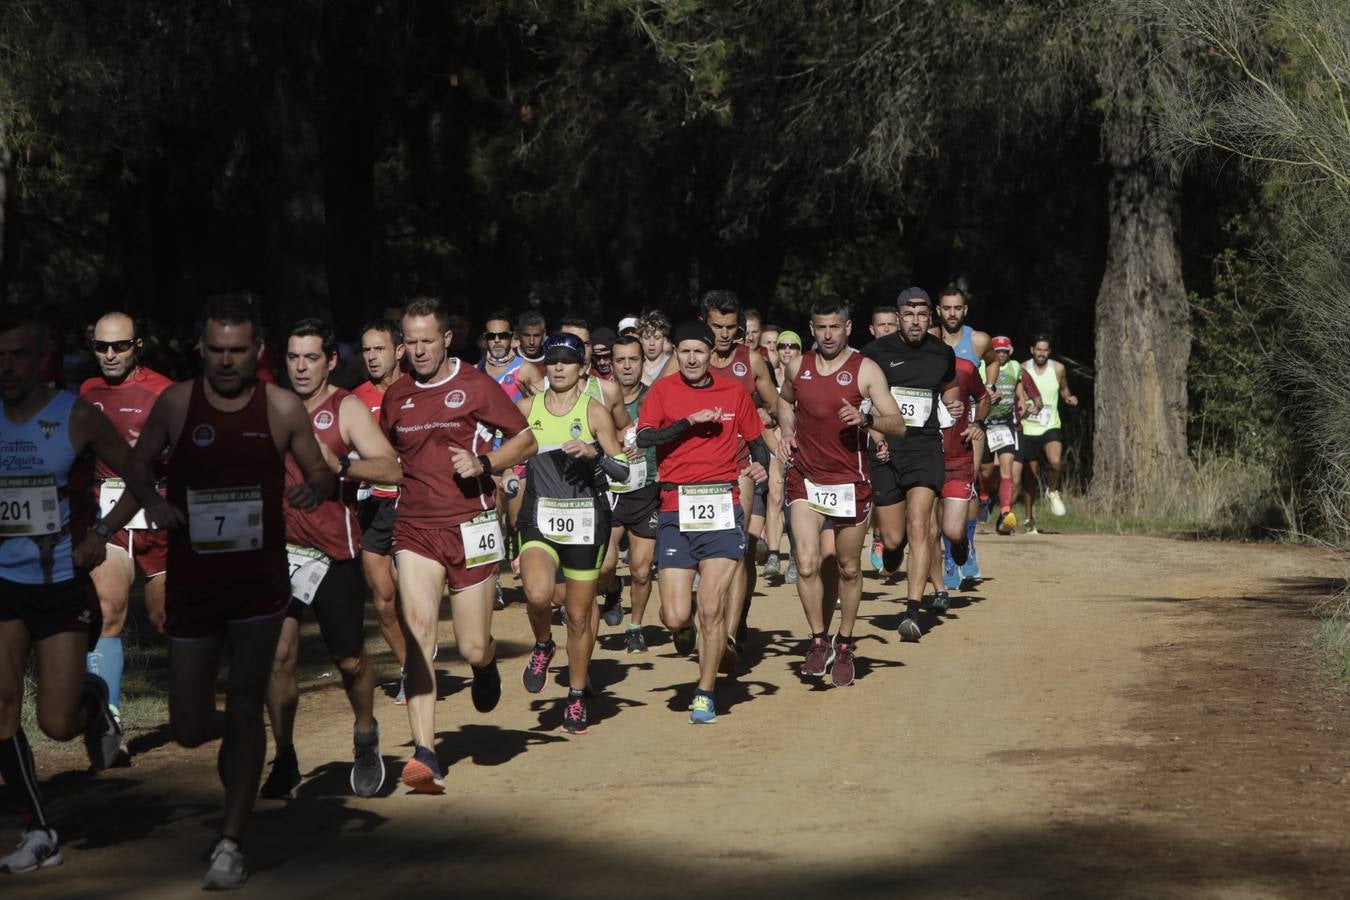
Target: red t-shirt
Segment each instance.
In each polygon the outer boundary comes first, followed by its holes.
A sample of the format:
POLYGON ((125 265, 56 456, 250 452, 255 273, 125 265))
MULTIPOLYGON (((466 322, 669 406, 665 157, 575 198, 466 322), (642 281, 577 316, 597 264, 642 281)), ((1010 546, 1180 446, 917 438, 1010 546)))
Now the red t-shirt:
POLYGON ((816 369, 817 355, 815 351, 804 353, 792 384, 795 398, 797 450, 793 464, 804 477, 817 484, 857 483, 869 480, 869 465, 866 454, 866 432, 861 428, 845 426, 839 418, 839 410, 845 403, 858 409, 863 401, 859 386, 859 372, 864 356, 851 348, 838 371, 823 375, 816 369))
POLYGON ((942 433, 945 459, 950 461, 973 458, 973 446, 960 437, 974 417, 975 406, 987 396, 988 392, 980 378, 978 368, 968 360, 961 357, 956 357, 955 379, 960 387, 962 402, 967 406, 963 416, 951 426, 943 428, 942 433))
MULTIPOLYGON (((381 416, 384 393, 372 382, 367 379, 350 392, 369 407, 379 425, 382 421, 381 416)), ((395 498, 399 496, 398 491, 378 486, 370 485, 371 496, 382 498, 395 498)))
MULTIPOLYGON (((127 442, 134 445, 142 432, 152 409, 159 397, 174 382, 149 368, 138 367, 119 384, 110 384, 100 376, 88 379, 80 386, 79 397, 100 409, 127 442)), ((98 480, 117 476, 100 459, 96 464, 95 473, 98 480)))
POLYGON ((495 487, 491 477, 459 478, 451 463, 452 450, 463 449, 475 456, 491 451, 495 431, 500 431, 507 440, 528 427, 524 417, 494 380, 461 360, 454 360, 450 376, 433 384, 421 384, 411 377, 398 379, 384 394, 381 421, 401 462, 404 474, 398 507, 398 518, 421 528, 455 527, 495 505, 495 487))
MULTIPOLYGON (((712 384, 702 388, 691 387, 679 373, 657 380, 648 391, 639 414, 638 430, 649 427, 661 429, 704 409, 722 408, 721 422, 695 425, 672 442, 656 448, 659 482, 678 485, 737 482, 741 468, 736 461, 737 441, 752 442, 762 434, 763 426, 747 392, 741 384, 712 372, 712 384)), ((678 512, 678 496, 675 490, 663 490, 661 511, 678 512)), ((738 503, 738 489, 733 488, 733 500, 738 503)))

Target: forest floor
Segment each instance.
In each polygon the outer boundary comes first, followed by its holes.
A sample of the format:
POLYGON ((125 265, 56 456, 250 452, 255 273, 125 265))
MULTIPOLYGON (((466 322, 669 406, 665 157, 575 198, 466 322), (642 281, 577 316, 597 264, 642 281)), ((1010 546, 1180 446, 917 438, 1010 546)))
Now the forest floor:
MULTIPOLYGON (((522 604, 496 615, 505 694, 493 714, 473 713, 447 621, 441 624, 439 756, 448 766, 445 797, 412 796, 396 782, 408 749, 405 711, 378 697, 389 776, 383 797, 359 800, 349 792, 350 714, 332 669, 309 669, 303 683, 296 744, 306 781, 293 802, 260 801, 247 838, 251 895, 315 896, 656 897, 1283 896, 1350 895, 1350 718, 1343 693, 1318 670, 1311 605, 1341 586, 1347 561, 1330 551, 1297 546, 1193 542, 1158 537, 1046 534, 979 540, 985 579, 917 644, 901 644, 895 633, 903 590, 867 572, 856 684, 837 690, 797 675, 806 630, 793 586, 760 584, 749 664, 736 680, 719 682, 717 724, 695 729, 686 722, 695 663, 676 656, 649 607, 648 655, 623 655, 622 628, 601 627, 590 734, 572 738, 560 732, 563 685, 557 676, 540 696, 525 694, 518 677, 531 642, 522 604)), ((47 746, 38 753, 43 785, 63 839, 65 865, 4 881, 5 897, 111 896, 176 897, 196 889, 221 818, 214 745, 183 751, 158 724, 131 734, 135 766, 96 775, 84 771, 83 754, 47 746)), ((387 677, 395 670, 372 625, 369 643, 387 677)), ((317 662, 325 653, 309 626, 302 653, 317 662)))

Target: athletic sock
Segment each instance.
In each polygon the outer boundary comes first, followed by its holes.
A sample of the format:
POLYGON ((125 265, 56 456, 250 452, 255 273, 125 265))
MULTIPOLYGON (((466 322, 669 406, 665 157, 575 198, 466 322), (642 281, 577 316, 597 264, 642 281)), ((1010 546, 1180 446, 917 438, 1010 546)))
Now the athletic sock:
POLYGON ((967 562, 971 548, 968 539, 952 542, 944 537, 944 541, 947 545, 951 561, 958 567, 963 565, 967 562))
POLYGON ((973 550, 977 528, 978 520, 972 518, 966 520, 966 542, 969 548, 973 550))
POLYGON ((124 664, 123 639, 119 637, 100 637, 93 652, 87 654, 86 659, 87 671, 101 677, 108 686, 110 706, 116 711, 120 706, 120 687, 124 664))
POLYGON ((569 700, 570 699, 580 698, 585 696, 585 689, 578 690, 580 689, 569 688, 568 693, 569 700))
POLYGON ((1011 509, 1013 499, 1014 487, 1010 479, 1003 479, 1000 483, 998 490, 1000 506, 1005 513, 1011 509))
POLYGON ((626 629, 629 631, 641 631, 641 626, 636 623, 630 622, 626 629))
POLYGON ((883 549, 883 567, 886 571, 891 572, 897 571, 903 560, 903 549, 883 549))
POLYGON ((33 757, 24 732, 21 727, 13 738, 0 740, 0 774, 7 786, 26 829, 49 828, 38 784, 33 757))
POLYGON ((917 616, 920 611, 922 601, 913 599, 907 599, 906 604, 906 616, 917 616))

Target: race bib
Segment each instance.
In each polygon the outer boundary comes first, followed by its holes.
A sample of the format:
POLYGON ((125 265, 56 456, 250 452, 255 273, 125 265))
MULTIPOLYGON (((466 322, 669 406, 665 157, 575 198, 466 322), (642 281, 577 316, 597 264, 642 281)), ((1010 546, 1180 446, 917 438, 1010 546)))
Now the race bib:
POLYGON ((561 499, 539 498, 537 505, 537 523, 542 534, 553 543, 571 545, 592 545, 596 543, 595 538, 596 513, 594 501, 588 498, 574 499, 561 499))
POLYGON ((937 404, 938 420, 939 427, 944 429, 949 428, 956 424, 956 419, 952 416, 945 403, 940 402, 937 404))
POLYGON ((615 482, 611 480, 609 484, 609 490, 615 493, 624 493, 636 490, 644 486, 647 474, 647 458, 645 454, 629 460, 629 476, 624 482, 615 482))
POLYGON ((735 528, 734 509, 730 484, 711 484, 707 485, 681 485, 678 490, 679 509, 678 518, 680 531, 708 531, 729 530, 735 528))
MULTIPOLYGON (((107 517, 126 490, 125 482, 119 478, 110 478, 103 481, 100 486, 99 504, 101 517, 107 517)), ((128 529, 146 530, 151 528, 146 519, 144 509, 141 509, 124 527, 128 529)))
POLYGON ((1050 425, 1052 421, 1055 409, 1052 405, 1043 405, 1037 412, 1026 417, 1028 421, 1044 426, 1050 425))
POLYGON ((61 532, 59 497, 54 475, 48 474, 31 476, 12 476, 0 478, 0 536, 6 537, 27 536, 41 536, 61 532))
POLYGON ((804 479, 808 505, 812 510, 827 516, 842 518, 854 518, 856 514, 855 485, 851 483, 828 485, 818 485, 808 479, 804 479))
POLYGON ((503 558, 503 542, 500 525, 495 510, 488 510, 459 526, 464 549, 466 568, 501 561, 503 558))
POLYGON ((1014 441, 1012 429, 1007 425, 993 425, 988 427, 986 433, 989 450, 994 451, 1013 445, 1014 441))
POLYGON ((310 605, 331 564, 331 559, 319 550, 294 544, 286 544, 291 586, 291 596, 305 605, 310 605))
POLYGON ((263 543, 263 506, 261 486, 199 490, 188 489, 187 498, 190 542, 195 552, 205 554, 240 552, 262 549, 263 543))
POLYGON ((933 399, 933 391, 902 387, 891 387, 891 392, 899 407, 900 413, 904 420, 907 427, 924 427, 932 413, 933 399))

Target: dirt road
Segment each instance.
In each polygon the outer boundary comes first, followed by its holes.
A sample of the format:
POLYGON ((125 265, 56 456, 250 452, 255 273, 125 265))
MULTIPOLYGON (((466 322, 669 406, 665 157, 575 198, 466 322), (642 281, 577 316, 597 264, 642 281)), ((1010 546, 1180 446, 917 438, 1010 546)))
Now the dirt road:
MULTIPOLYGON (((694 729, 685 716, 695 670, 650 626, 651 653, 625 657, 619 629, 604 628, 592 677, 603 693, 589 735, 568 739, 561 732, 561 681, 532 697, 517 680, 530 639, 522 606, 497 614, 506 688, 500 708, 485 717, 471 711, 464 665, 443 651, 439 757, 450 764, 444 798, 409 796, 401 787, 371 801, 349 797, 350 715, 332 677, 304 684, 296 746, 308 779, 295 802, 261 802, 248 840, 252 894, 380 896, 607 897, 1286 896, 1350 894, 1350 722, 1341 695, 1316 673, 1307 607, 1345 572, 1344 559, 1314 549, 1104 536, 1046 535, 981 541, 986 581, 916 645, 900 643, 894 632, 902 592, 867 575, 857 683, 847 689, 823 689, 796 676, 805 628, 792 586, 762 587, 751 618, 759 632, 749 671, 719 689, 717 725, 694 729)), ((136 766, 94 778, 77 769, 80 756, 47 752, 40 761, 65 844, 65 866, 3 883, 5 896, 181 896, 196 889, 220 816, 213 748, 178 750, 160 730, 135 736, 136 766)), ((405 713, 382 699, 379 709, 392 782, 407 751, 405 713)), ((322 654, 311 636, 305 652, 322 654)))

